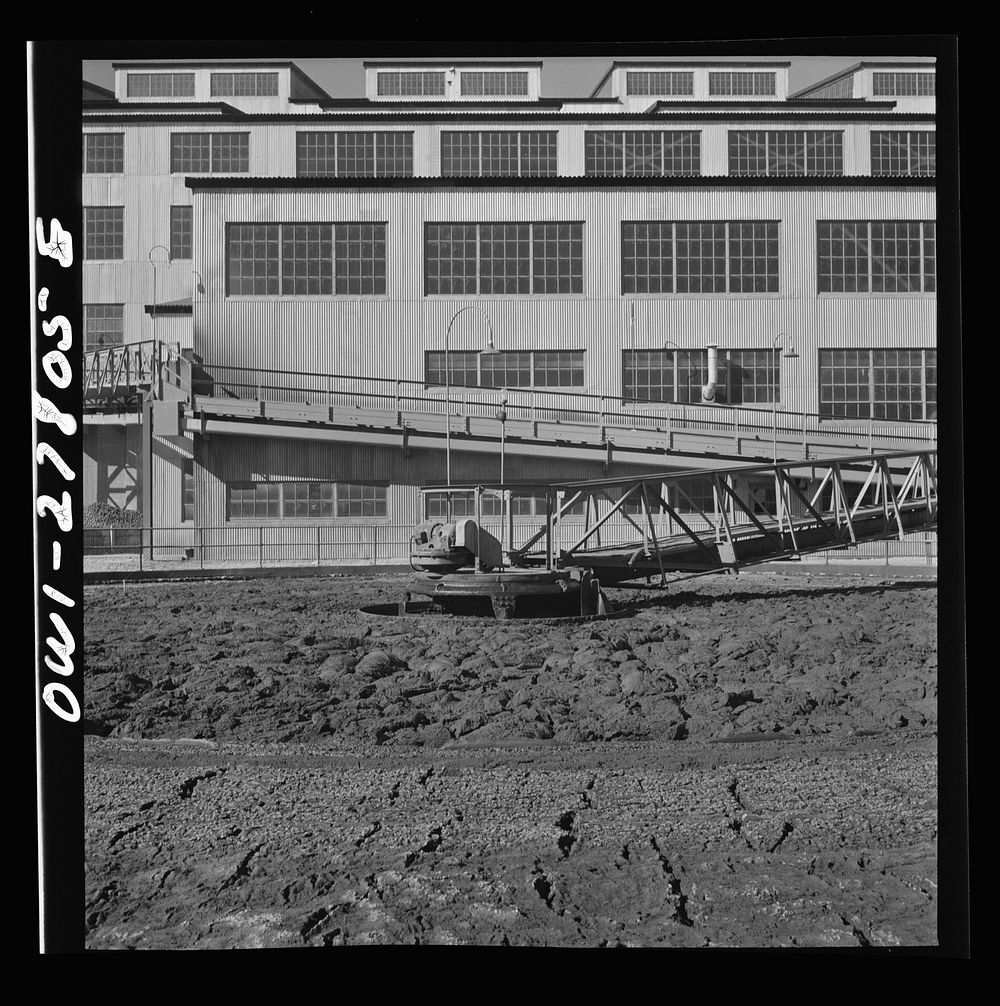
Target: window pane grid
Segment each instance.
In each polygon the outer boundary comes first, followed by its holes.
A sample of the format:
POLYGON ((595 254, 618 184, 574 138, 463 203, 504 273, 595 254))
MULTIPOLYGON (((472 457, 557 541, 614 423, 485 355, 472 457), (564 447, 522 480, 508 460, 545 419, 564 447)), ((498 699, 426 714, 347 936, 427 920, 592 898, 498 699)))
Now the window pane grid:
POLYGON ((212 135, 212 172, 223 173, 245 172, 249 171, 249 133, 219 133, 212 135))
POLYGON ((205 133, 171 134, 171 172, 207 173, 211 171, 211 134, 205 133))
POLYGON ((457 177, 504 176, 554 176, 557 172, 557 136, 556 132, 534 131, 515 132, 511 131, 456 132, 446 131, 441 133, 441 170, 443 176, 457 177))
POLYGON ((871 171, 873 175, 901 175, 930 176, 936 173, 936 133, 931 131, 910 132, 902 131, 873 131, 870 138, 871 148, 871 171))
POLYGON ((430 295, 463 293, 498 294, 581 293, 583 280, 583 224, 574 222, 561 223, 510 223, 446 224, 430 223, 425 225, 425 293, 430 295))
POLYGON ((382 295, 386 289, 386 225, 382 223, 318 223, 314 224, 229 224, 227 236, 227 295, 279 294, 286 295, 382 295))
POLYGON ((90 304, 84 306, 84 351, 89 352, 120 345, 124 343, 123 326, 123 304, 90 304))
POLYGON ((249 171, 249 133, 232 133, 171 133, 171 173, 243 173, 249 171))
POLYGON ((274 72, 240 72, 238 73, 211 73, 210 78, 210 92, 212 96, 278 96, 278 74, 274 72))
POLYGON ((436 351, 426 351, 425 356, 425 372, 427 385, 443 385, 475 387, 479 386, 479 353, 475 351, 452 350, 447 353, 436 351), (445 360, 447 354, 448 378, 446 383, 445 372, 445 360))
POLYGON ((493 71, 487 72, 465 71, 460 74, 461 95, 466 96, 526 96, 528 92, 528 73, 523 71, 493 71))
POLYGON ((332 132, 299 132, 296 137, 296 145, 297 175, 302 176, 319 176, 334 177, 337 173, 336 148, 336 134, 332 132))
POLYGON ((118 133, 89 133, 84 135, 84 172, 89 173, 122 173, 124 169, 124 134, 118 133))
POLYGON ((935 240, 935 225, 933 221, 817 221, 818 260, 818 292, 914 292, 933 292, 935 288, 936 253, 935 240))
POLYGON ((481 174, 488 176, 517 176, 519 172, 519 142, 517 133, 507 132, 482 132, 480 138, 481 174))
POLYGON ((227 239, 228 257, 227 294, 279 294, 279 241, 280 225, 229 224, 227 239))
POLYGON ((933 96, 935 92, 935 73, 899 72, 874 72, 873 77, 873 94, 877 96, 933 96))
POLYGON ((374 133, 361 133, 350 132, 337 134, 336 175, 343 177, 373 177, 375 173, 375 146, 374 133))
MULTIPOLYGON (((623 397, 628 400, 642 402, 700 403, 701 389, 708 379, 707 350, 673 350, 651 350, 623 351, 623 397)), ((775 355, 771 350, 718 350, 716 403, 734 405, 772 403, 778 395, 778 385, 775 355)))
POLYGON ((696 514, 700 512, 710 515, 715 513, 716 506, 713 480, 706 478, 686 478, 677 483, 673 483, 669 485, 671 507, 680 513, 689 514, 696 514))
POLYGON ((335 239, 336 293, 357 295, 372 294, 384 294, 386 289, 386 241, 384 224, 335 224, 335 239))
POLYGON ((589 176, 663 176, 700 174, 700 132, 648 131, 586 131, 585 136, 585 174, 589 176))
POLYGON ((729 173, 733 175, 756 176, 786 176, 843 175, 843 133, 838 131, 730 131, 728 139, 729 149, 729 173))
POLYGON ((684 222, 655 221, 626 222, 622 223, 622 293, 723 293, 778 292, 778 221, 684 222))
POLYGON ((494 354, 483 355, 480 362, 481 366, 480 384, 484 387, 507 388, 527 388, 532 386, 532 356, 531 352, 504 351, 494 354))
POLYGON ((582 245, 582 223, 545 223, 532 225, 533 280, 532 293, 581 293, 583 288, 582 267, 583 258, 582 245))
POLYGON ((726 224, 714 222, 675 223, 675 247, 676 289, 677 293, 697 293, 726 292, 726 224))
POLYGON ((622 222, 622 293, 673 293, 673 224, 668 222, 622 222))
POLYGON ((300 224, 281 226, 281 292, 286 295, 291 294, 323 295, 332 293, 333 281, 333 228, 329 225, 300 224))
MULTIPOLYGON (((477 351, 453 350, 447 353, 450 371, 450 384, 454 386, 508 388, 542 388, 585 387, 583 350, 536 351, 504 351, 486 354, 477 351)), ((425 383, 429 386, 443 386, 445 382, 445 352, 428 350, 425 354, 425 383)))
POLYGON ((626 93, 630 95, 651 95, 655 96, 684 95, 693 95, 693 71, 629 71, 626 75, 626 93))
POLYGON ((328 519, 336 517, 387 517, 387 487, 378 485, 313 481, 235 484, 229 487, 229 519, 328 519))
POLYGON ((778 222, 734 221, 729 223, 729 292, 778 292, 778 222))
POLYGON ((935 419, 937 415, 936 398, 936 350, 906 349, 843 349, 819 351, 820 383, 820 415, 832 418, 870 418, 879 420, 904 422, 935 419))
POLYGON ((425 294, 446 294, 477 293, 477 224, 443 224, 427 223, 425 227, 425 294))
POLYGON ((190 97, 195 95, 195 75, 191 73, 128 73, 127 78, 127 96, 132 97, 190 97))
POLYGON ((520 133, 520 175, 532 177, 543 176, 548 177, 556 175, 558 171, 557 160, 557 136, 555 132, 532 131, 520 133))
POLYGON ((400 71, 378 72, 377 78, 379 95, 396 96, 422 96, 445 95, 445 76, 442 72, 400 71))
POLYGON ((124 207, 84 207, 84 258, 95 260, 123 260, 124 218, 124 207))
POLYGON ((540 351, 534 353, 533 381, 534 387, 584 387, 584 351, 540 351))
POLYGON ((299 132, 296 138, 297 176, 358 177, 408 177, 413 175, 413 140, 411 132, 299 132))
POLYGON ((531 229, 529 224, 481 224, 479 228, 479 247, 480 293, 518 293, 523 294, 531 292, 531 256, 530 235, 531 229))
POLYGON ((709 72, 709 95, 773 95, 777 92, 775 82, 776 76, 774 72, 726 72, 709 72))
POLYGON ((819 292, 867 292, 869 288, 868 264, 869 256, 868 227, 865 221, 818 221, 819 292))
POLYGON ((170 259, 192 259, 192 251, 193 206, 170 206, 170 259))
POLYGON ((921 256, 920 223, 915 221, 871 222, 872 292, 919 292, 921 287, 921 256))

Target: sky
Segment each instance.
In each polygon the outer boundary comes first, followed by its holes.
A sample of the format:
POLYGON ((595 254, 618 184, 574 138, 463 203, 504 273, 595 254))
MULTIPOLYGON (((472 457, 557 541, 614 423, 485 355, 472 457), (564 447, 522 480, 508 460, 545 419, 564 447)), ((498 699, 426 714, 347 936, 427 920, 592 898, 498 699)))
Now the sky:
MULTIPOLYGON (((531 56, 521 52, 515 58, 542 60, 542 97, 588 97, 615 59, 642 59, 634 51, 624 55, 610 49, 607 56, 562 56, 548 57, 543 53, 531 56)), ((313 57, 297 58, 293 55, 275 55, 267 58, 294 62, 310 77, 334 97, 364 97, 363 58, 318 59, 313 57)), ((878 56, 797 56, 781 54, 774 58, 791 61, 788 90, 792 93, 850 66, 862 59, 878 59, 878 56)), ((110 89, 115 85, 110 60, 83 60, 83 79, 110 89)), ((448 51, 435 58, 475 59, 480 53, 457 53, 450 46, 448 51)), ((141 53, 116 55, 115 60, 140 59, 147 58, 141 53)), ((173 59, 184 59, 183 43, 178 43, 173 59)), ((651 47, 649 59, 661 58, 665 54, 651 47)), ((752 56, 732 54, 734 59, 752 59, 752 56)), ((727 58, 724 53, 700 58, 727 58)), ((372 59, 385 59, 390 57, 375 55, 372 59)), ((198 58, 205 58, 204 51, 199 51, 198 58)), ((229 50, 226 58, 234 58, 229 50)), ((699 57, 689 57, 696 62, 699 57)))

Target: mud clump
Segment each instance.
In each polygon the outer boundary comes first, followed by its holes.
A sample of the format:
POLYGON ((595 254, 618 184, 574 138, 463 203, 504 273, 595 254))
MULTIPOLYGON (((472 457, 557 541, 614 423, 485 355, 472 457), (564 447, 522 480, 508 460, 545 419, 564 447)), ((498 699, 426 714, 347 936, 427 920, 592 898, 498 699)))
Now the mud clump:
MULTIPOLYGON (((933 582, 869 583, 854 577, 783 578, 761 575, 699 581, 660 595, 642 595, 628 620, 589 623, 518 620, 502 626, 486 619, 439 615, 381 619, 358 610, 362 604, 390 601, 399 592, 403 578, 383 577, 145 585, 127 589, 88 587, 86 602, 86 717, 110 736, 215 738, 245 741, 322 738, 325 743, 369 741, 382 745, 438 746, 452 742, 570 739, 591 740, 708 738, 746 732, 805 734, 933 726, 937 721, 936 588, 933 582)), ((612 599, 635 604, 635 593, 611 590, 612 599)))

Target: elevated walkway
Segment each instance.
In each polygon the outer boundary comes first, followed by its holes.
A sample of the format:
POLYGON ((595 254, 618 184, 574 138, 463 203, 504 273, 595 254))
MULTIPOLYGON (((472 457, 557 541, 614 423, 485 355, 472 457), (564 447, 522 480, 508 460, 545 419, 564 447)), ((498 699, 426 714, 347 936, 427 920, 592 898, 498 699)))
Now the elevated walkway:
POLYGON ((500 388, 438 387, 415 381, 215 365, 196 361, 174 345, 146 342, 87 354, 84 381, 85 408, 92 418, 121 409, 124 402, 175 400, 184 405, 184 427, 191 432, 365 442, 406 447, 439 446, 449 436, 452 450, 570 457, 650 464, 650 455, 675 456, 686 467, 709 467, 718 463, 751 464, 766 460, 820 460, 862 452, 932 449, 936 446, 936 424, 841 420, 783 409, 629 401, 609 396, 500 388))

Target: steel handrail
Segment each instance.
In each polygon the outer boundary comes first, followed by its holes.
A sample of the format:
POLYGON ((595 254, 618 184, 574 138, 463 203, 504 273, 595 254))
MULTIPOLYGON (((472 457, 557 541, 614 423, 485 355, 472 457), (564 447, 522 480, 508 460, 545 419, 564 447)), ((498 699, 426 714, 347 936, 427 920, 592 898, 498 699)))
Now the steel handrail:
MULTIPOLYGON (((464 386, 464 399, 453 399, 453 405, 467 411, 469 404, 496 409, 501 402, 491 396, 524 395, 531 400, 526 402, 506 402, 509 421, 514 410, 574 413, 581 417, 597 417, 593 425, 614 425, 609 419, 650 422, 660 419, 667 423, 700 423, 733 428, 737 433, 744 429, 772 429, 774 411, 750 406, 695 403, 670 403, 580 392, 540 391, 536 389, 464 386), (737 412, 735 421, 705 414, 710 410, 737 412), (628 412, 626 406, 657 406, 658 411, 628 412), (620 404, 622 411, 610 411, 604 404, 620 404), (599 402, 599 409, 580 407, 591 402, 599 402)), ((244 389, 256 393, 245 397, 259 399, 263 392, 285 392, 303 395, 344 396, 390 400, 396 408, 403 402, 444 404, 432 392, 444 385, 430 385, 423 381, 360 375, 350 375, 201 363, 199 368, 205 376, 194 384, 218 383, 227 390, 244 389), (326 382, 325 386, 309 387, 287 384, 271 384, 259 379, 265 375, 318 378, 326 382), (213 372, 249 373, 259 378, 251 383, 213 378, 213 372), (420 395, 399 394, 403 386, 420 388, 420 395), (393 389, 384 393, 364 388, 365 383, 393 389), (334 388, 330 382, 348 382, 354 386, 334 388)), ((781 429, 801 433, 801 423, 810 419, 821 425, 809 433, 837 429, 858 433, 871 430, 872 436, 899 437, 879 431, 886 425, 922 428, 936 432, 937 420, 888 420, 839 418, 795 410, 777 409, 781 429), (784 421, 792 419, 798 420, 793 427, 784 421)), ((459 415, 481 418, 461 410, 459 415)), ((914 431, 914 439, 923 439, 914 431)))

